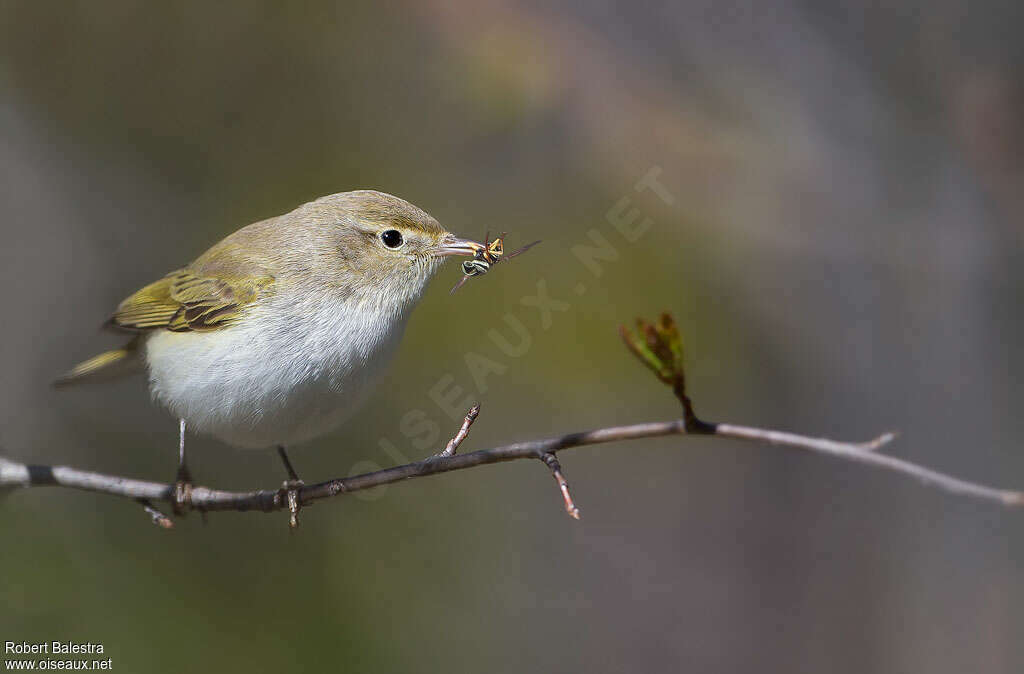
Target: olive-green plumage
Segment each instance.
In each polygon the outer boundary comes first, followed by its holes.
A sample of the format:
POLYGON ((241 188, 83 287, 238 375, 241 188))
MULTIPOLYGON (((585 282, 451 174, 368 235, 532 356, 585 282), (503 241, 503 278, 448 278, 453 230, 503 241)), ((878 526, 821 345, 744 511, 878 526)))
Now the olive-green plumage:
POLYGON ((123 347, 104 352, 78 364, 59 378, 53 382, 54 386, 61 387, 102 376, 115 377, 140 370, 141 363, 137 357, 140 338, 135 338, 123 347))
POLYGON ((109 321, 117 327, 129 329, 147 329, 164 328, 172 331, 211 330, 227 325, 237 318, 247 305, 272 286, 274 279, 270 276, 230 280, 211 276, 200 276, 187 268, 173 272, 162 279, 146 286, 124 300, 109 321))

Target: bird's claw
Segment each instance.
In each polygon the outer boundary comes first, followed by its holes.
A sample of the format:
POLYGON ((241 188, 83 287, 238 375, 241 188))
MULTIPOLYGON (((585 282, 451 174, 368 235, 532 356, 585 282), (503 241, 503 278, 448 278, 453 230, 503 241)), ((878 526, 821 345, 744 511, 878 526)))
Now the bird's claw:
POLYGON ((287 507, 289 511, 289 525, 292 530, 296 529, 299 525, 298 514, 301 508, 300 490, 304 485, 304 481, 297 479, 290 479, 283 482, 282 489, 283 502, 287 507))
POLYGON ((179 516, 185 515, 192 506, 192 490, 193 488, 192 477, 186 465, 180 465, 178 469, 174 489, 174 495, 172 507, 175 514, 179 516))
POLYGON ((175 482, 174 489, 173 511, 177 516, 184 516, 191 507, 191 500, 193 484, 189 481, 185 481, 179 480, 175 482))

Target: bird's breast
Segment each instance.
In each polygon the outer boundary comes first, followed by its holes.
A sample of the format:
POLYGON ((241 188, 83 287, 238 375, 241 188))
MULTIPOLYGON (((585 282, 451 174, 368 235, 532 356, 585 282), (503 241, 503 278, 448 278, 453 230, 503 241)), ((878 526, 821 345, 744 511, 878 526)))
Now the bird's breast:
POLYGON ((167 331, 153 333, 145 344, 152 394, 195 430, 210 433, 233 445, 252 447, 298 444, 336 428, 362 404, 397 348, 406 317, 365 302, 322 296, 291 302, 284 296, 255 307, 235 324, 217 331, 176 333, 167 331))

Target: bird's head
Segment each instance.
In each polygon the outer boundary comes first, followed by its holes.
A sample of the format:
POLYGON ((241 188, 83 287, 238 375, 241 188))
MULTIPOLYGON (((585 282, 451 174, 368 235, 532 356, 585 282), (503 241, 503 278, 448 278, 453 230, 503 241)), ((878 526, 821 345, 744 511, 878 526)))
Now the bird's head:
POLYGON ((299 255, 310 253, 315 259, 294 261, 301 265, 316 265, 320 280, 367 298, 378 298, 403 305, 418 298, 426 283, 444 260, 453 256, 473 256, 484 250, 483 244, 451 234, 427 213, 403 199, 378 191, 362 190, 326 196, 304 205, 290 214, 292 226, 312 236, 315 246, 298 246, 299 255))

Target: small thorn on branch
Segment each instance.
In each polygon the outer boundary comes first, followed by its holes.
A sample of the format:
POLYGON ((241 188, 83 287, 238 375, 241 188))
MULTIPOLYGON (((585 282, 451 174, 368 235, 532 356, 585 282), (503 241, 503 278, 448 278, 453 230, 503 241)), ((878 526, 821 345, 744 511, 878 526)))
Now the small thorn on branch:
POLYGON ((546 464, 551 471, 553 477, 558 485, 563 498, 566 511, 570 517, 580 520, 580 513, 571 496, 567 482, 561 470, 560 464, 556 457, 553 453, 543 453, 540 457, 542 461, 546 464))
POLYGON ((471 427, 479 415, 481 408, 480 404, 476 403, 467 413, 459 430, 453 438, 449 441, 444 450, 434 455, 436 457, 450 457, 455 455, 458 448, 466 438, 471 427))
POLYGON ((170 529, 174 527, 174 522, 168 517, 154 507, 148 499, 138 499, 137 502, 142 506, 144 510, 151 518, 153 524, 165 529, 170 529))
POLYGON ((887 432, 870 441, 859 444, 859 447, 865 451, 875 451, 895 440, 898 435, 896 432, 887 432))

